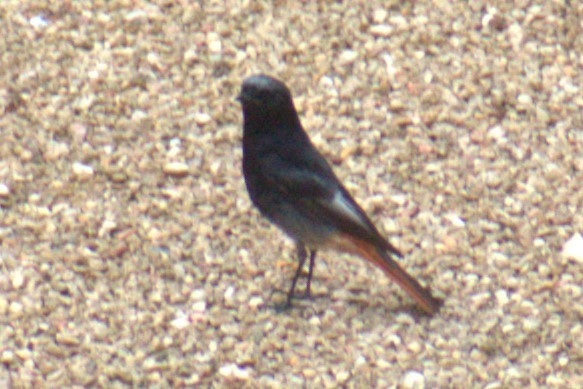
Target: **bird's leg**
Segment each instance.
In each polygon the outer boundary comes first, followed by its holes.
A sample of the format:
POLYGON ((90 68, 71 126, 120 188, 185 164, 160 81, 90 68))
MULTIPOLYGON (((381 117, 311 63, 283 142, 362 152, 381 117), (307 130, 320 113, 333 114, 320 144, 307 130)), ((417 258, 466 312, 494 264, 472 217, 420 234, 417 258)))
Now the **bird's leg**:
POLYGON ((313 273, 313 269, 315 264, 315 261, 317 250, 311 249, 310 252, 310 259, 308 277, 306 287, 306 297, 309 298, 311 297, 311 281, 313 273))
POLYGON ((291 287, 288 293, 287 300, 287 307, 291 306, 291 300, 292 300, 296 284, 301 272, 307 258, 307 252, 304 245, 300 243, 297 243, 298 266, 295 274, 293 278, 291 287))

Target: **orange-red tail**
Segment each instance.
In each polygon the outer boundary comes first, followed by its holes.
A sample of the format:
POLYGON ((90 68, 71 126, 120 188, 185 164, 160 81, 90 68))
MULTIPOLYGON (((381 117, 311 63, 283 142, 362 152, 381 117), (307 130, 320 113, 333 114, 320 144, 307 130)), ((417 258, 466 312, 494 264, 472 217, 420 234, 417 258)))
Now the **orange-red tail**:
POLYGON ((443 300, 433 297, 428 289, 422 287, 417 280, 410 275, 394 260, 386 253, 379 250, 372 244, 344 234, 333 239, 334 246, 346 251, 359 255, 373 263, 383 270, 385 274, 396 282, 412 297, 427 314, 432 315, 436 313, 442 305, 443 300))

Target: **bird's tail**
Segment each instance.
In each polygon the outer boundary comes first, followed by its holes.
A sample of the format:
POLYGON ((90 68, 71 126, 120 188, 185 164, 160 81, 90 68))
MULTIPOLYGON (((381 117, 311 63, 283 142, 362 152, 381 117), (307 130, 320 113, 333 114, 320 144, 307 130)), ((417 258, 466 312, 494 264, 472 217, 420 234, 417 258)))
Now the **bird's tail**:
POLYGON ((345 250, 361 256, 378 266, 385 274, 393 280, 411 296, 427 314, 432 315, 436 313, 443 304, 442 300, 431 295, 429 289, 423 288, 418 281, 406 272, 386 251, 382 251, 372 244, 345 234, 344 236, 335 239, 335 243, 345 250))

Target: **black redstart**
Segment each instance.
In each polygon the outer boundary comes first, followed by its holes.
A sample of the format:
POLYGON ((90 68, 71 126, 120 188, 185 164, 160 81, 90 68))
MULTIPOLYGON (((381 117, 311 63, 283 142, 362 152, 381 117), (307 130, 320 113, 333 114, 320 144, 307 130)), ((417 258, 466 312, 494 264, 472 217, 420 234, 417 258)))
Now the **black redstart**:
POLYGON ((336 177, 327 161, 315 148, 301 125, 289 90, 284 83, 272 77, 260 74, 245 78, 238 98, 242 105, 244 120, 243 151, 243 169, 245 181, 251 200, 261 213, 280 228, 296 242, 299 261, 287 298, 287 306, 290 306, 298 277, 310 251, 310 260, 306 294, 310 295, 310 285, 317 249, 330 248, 358 255, 376 265, 401 286, 419 305, 429 315, 437 313, 443 301, 434 297, 400 266, 392 257, 402 257, 401 253, 390 243, 383 238, 364 212, 336 177))

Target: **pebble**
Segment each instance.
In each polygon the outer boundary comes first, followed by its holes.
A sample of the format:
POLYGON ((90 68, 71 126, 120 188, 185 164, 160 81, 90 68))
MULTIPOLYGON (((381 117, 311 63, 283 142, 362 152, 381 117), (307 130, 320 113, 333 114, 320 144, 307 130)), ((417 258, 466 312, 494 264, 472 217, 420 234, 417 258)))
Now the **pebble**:
POLYGON ((341 66, 346 66, 351 64, 355 61, 358 56, 357 52, 353 50, 344 50, 340 55, 338 60, 338 64, 341 66))
POLYGON ((344 370, 337 372, 335 375, 337 382, 341 383, 341 384, 346 382, 350 377, 350 373, 347 371, 344 370))
POLYGON ((45 27, 49 24, 48 20, 41 14, 34 16, 29 20, 29 21, 32 26, 36 29, 41 29, 45 27))
POLYGON ((199 301, 193 304, 192 305, 192 309, 193 311, 198 313, 202 313, 206 311, 206 302, 204 301, 199 301))
POLYGON ((501 289, 495 292, 495 296, 499 305, 501 306, 505 306, 509 301, 508 292, 505 290, 501 289))
POLYGON ((245 369, 241 368, 235 364, 227 364, 220 367, 219 372, 222 376, 229 378, 235 378, 241 380, 246 380, 250 378, 249 372, 245 369))
POLYGON ((25 282, 25 278, 23 272, 22 274, 22 269, 19 269, 14 272, 13 272, 11 276, 12 284, 13 288, 17 290, 21 288, 24 284, 25 282))
POLYGON ((578 263, 583 263, 583 237, 580 233, 576 233, 564 244, 562 251, 562 256, 568 259, 571 259, 578 263))
POLYGON ((12 319, 17 319, 21 317, 23 313, 24 309, 23 305, 19 302, 11 302, 9 308, 9 317, 12 319))
POLYGON ((425 389, 425 380, 424 376, 420 373, 416 371, 407 371, 401 380, 401 384, 404 389, 425 389))
POLYGON ((466 223, 465 222, 459 215, 453 214, 449 214, 445 216, 451 224, 455 227, 461 228, 465 226, 466 223))
POLYGON ((386 19, 388 15, 388 11, 383 8, 378 8, 380 9, 376 9, 373 13, 373 21, 376 23, 383 23, 386 19))
POLYGON ((78 162, 75 162, 73 165, 72 170, 73 168, 73 173, 78 177, 82 179, 86 179, 91 177, 94 175, 94 171, 92 167, 78 162))
POLYGON ((205 125, 211 122, 212 119, 211 116, 206 113, 198 113, 194 115, 194 119, 195 123, 202 126, 203 125, 205 125))
POLYGON ((176 318, 169 323, 175 328, 180 330, 186 328, 190 325, 190 321, 188 317, 184 312, 180 311, 179 310, 176 314, 176 318))
POLYGON ((375 25, 370 27, 370 32, 373 36, 377 36, 386 37, 390 36, 393 31, 394 30, 392 26, 384 24, 380 24, 382 25, 375 25))
POLYGON ((250 308, 251 308, 255 309, 264 304, 264 299, 258 296, 255 296, 250 298, 249 303, 250 308))
POLYGON ((169 176, 178 177, 180 178, 188 175, 189 169, 188 165, 186 163, 178 162, 170 162, 166 164, 165 164, 163 168, 163 172, 169 176))
POLYGON ((9 196, 10 192, 10 190, 6 184, 2 183, 0 183, 0 197, 5 198, 9 196))
POLYGON ((5 364, 11 364, 14 360, 15 353, 11 350, 4 350, 1 355, 0 358, 0 362, 4 363, 5 364))

